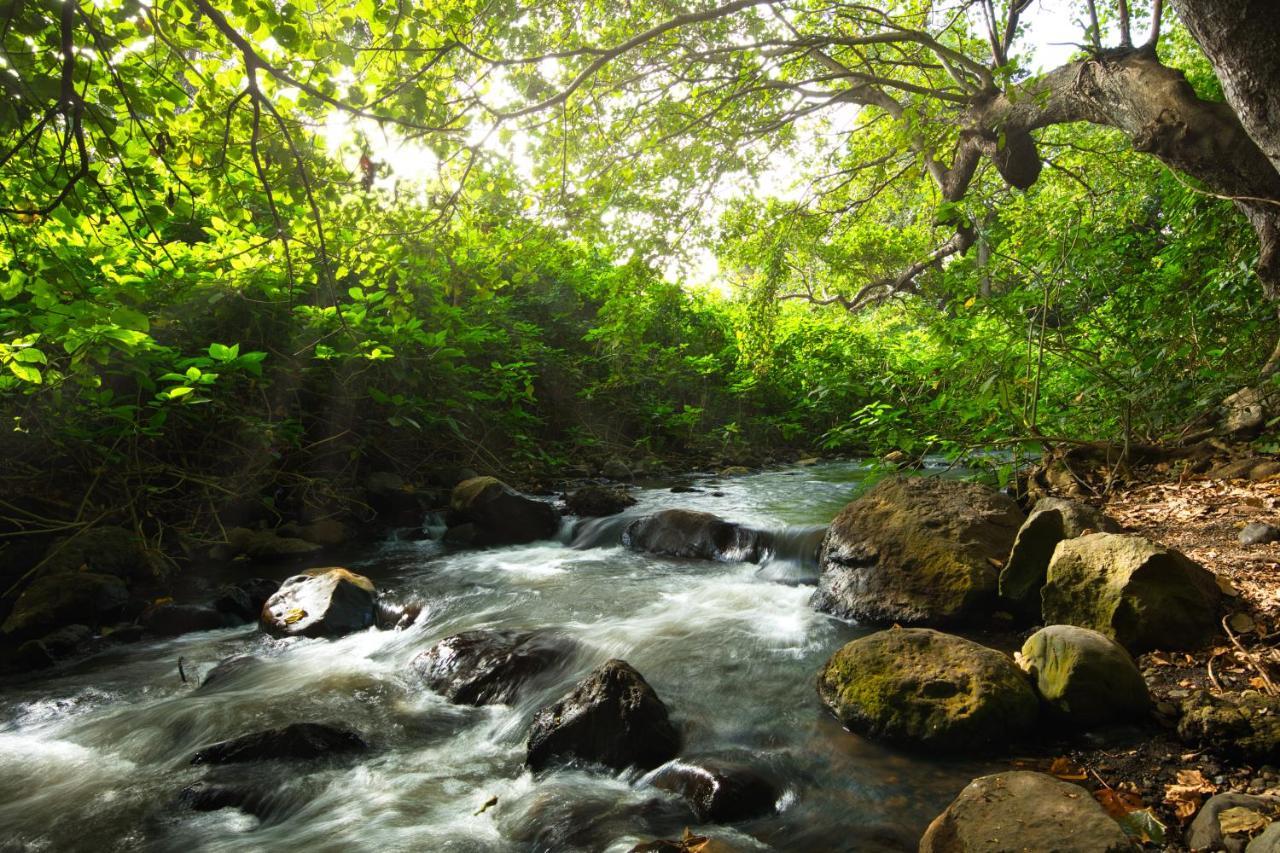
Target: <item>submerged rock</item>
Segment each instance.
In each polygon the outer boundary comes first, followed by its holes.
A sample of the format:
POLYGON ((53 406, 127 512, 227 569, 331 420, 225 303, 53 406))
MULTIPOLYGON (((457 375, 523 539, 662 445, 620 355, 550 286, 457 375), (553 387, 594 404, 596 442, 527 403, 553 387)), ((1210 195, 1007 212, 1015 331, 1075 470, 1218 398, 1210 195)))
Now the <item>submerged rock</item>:
POLYGON ((999 594, 1020 615, 1033 621, 1041 616, 1041 589, 1045 582, 1048 566, 1057 544, 1065 539, 1075 538, 1088 532, 1119 532, 1118 524, 1095 508, 1083 502, 1050 497, 1039 500, 1017 534, 1007 561, 999 576, 999 594))
POLYGON ((142 622, 144 626, 150 633, 160 636, 176 636, 197 631, 216 630, 227 626, 230 622, 224 614, 213 608, 197 605, 168 603, 156 606, 143 615, 142 622))
POLYGON ((1088 627, 1116 640, 1134 655, 1156 648, 1171 649, 1197 648, 1216 634, 1221 593, 1213 574, 1180 553, 1136 535, 1099 533, 1062 541, 1054 551, 1042 592, 1042 609, 1045 622, 1088 627))
POLYGON ((767 546, 765 534, 739 526, 710 513, 679 509, 669 509, 632 521, 623 532, 623 544, 630 549, 669 557, 729 561, 759 562, 767 546))
POLYGON ((988 614, 995 602, 998 566, 1007 556, 1024 517, 1014 501, 980 484, 933 477, 897 477, 885 480, 843 509, 831 524, 820 552, 822 574, 812 602, 818 609, 869 624, 946 625, 988 614))
POLYGON ((774 813, 781 790, 773 779, 750 766, 741 762, 716 759, 678 760, 662 767, 654 773, 649 782, 657 788, 679 794, 690 804, 700 822, 730 823, 742 821, 774 813))
POLYGON ((1004 654, 965 639, 928 629, 888 629, 854 640, 832 655, 817 678, 819 696, 842 724, 856 734, 913 748, 952 752, 975 751, 991 745, 1006 746, 1032 730, 1038 714, 1038 701, 1024 673, 1004 654))
POLYGON ((1019 853, 1023 851, 1052 851, 1056 853, 1128 853, 1134 849, 1126 834, 1085 789, 1046 774, 1024 771, 1013 771, 981 777, 972 781, 928 828, 919 845, 919 853, 1019 853))
POLYGON ((335 637, 370 628, 376 623, 375 588, 370 579, 341 568, 321 568, 307 571, 286 580, 277 592, 266 601, 261 611, 260 624, 264 631, 276 636, 335 637))
POLYGON ((1129 654, 1115 641, 1095 631, 1074 626, 1053 625, 1036 632, 1024 644, 1021 651, 1023 665, 1030 673, 1040 697, 1054 715, 1075 727, 1083 728, 1141 718, 1151 711, 1151 700, 1146 683, 1129 654))
POLYGON ((412 665, 430 688, 445 695, 451 702, 476 706, 512 702, 528 684, 541 676, 559 671, 568 661, 578 646, 571 639, 551 632, 527 632, 488 630, 476 630, 448 637, 414 659, 412 665))
POLYGON ((124 581, 115 575, 90 572, 69 572, 57 574, 46 574, 36 578, 20 595, 0 630, 9 640, 20 640, 42 636, 69 624, 82 624, 93 627, 123 612, 130 599, 124 581))
POLYGON ((242 623, 256 621, 265 603, 282 586, 279 582, 264 578, 248 578, 223 587, 219 592, 213 604, 214 609, 227 616, 229 620, 242 623))
POLYGON ((360 735, 352 731, 327 724, 311 723, 295 723, 281 728, 252 733, 230 740, 217 743, 197 751, 191 759, 191 764, 224 764, 268 760, 308 760, 330 755, 368 750, 368 745, 360 735))
POLYGON ((1280 698, 1253 692, 1231 693, 1217 695, 1204 691, 1196 691, 1183 701, 1177 731, 1182 740, 1192 745, 1210 749, 1220 754, 1258 765, 1280 763, 1280 698))
POLYGON ((460 482, 454 487, 451 498, 451 510, 459 527, 472 526, 468 538, 468 545, 520 544, 552 537, 559 527, 559 516, 550 504, 527 497, 494 477, 477 477, 460 482))
POLYGON ((571 514, 581 517, 602 517, 616 514, 635 504, 636 499, 621 489, 594 485, 588 485, 574 491, 565 496, 566 507, 571 514))
POLYGON ((625 661, 612 659, 586 677, 567 695, 552 705, 542 709, 535 715, 527 745, 527 765, 536 771, 555 765, 578 761, 620 769, 632 766, 650 770, 672 759, 680 747, 680 735, 670 721, 667 708, 640 674, 625 661))

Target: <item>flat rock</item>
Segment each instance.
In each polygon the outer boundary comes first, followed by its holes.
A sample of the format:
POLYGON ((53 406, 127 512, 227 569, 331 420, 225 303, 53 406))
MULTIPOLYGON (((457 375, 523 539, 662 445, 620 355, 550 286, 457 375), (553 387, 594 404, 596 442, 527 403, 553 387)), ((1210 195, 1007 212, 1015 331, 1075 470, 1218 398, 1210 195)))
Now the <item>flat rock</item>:
POLYGON ((512 702, 528 684, 543 676, 560 671, 578 647, 569 637, 549 632, 475 630, 448 637, 414 659, 412 666, 430 688, 444 695, 454 703, 477 706, 512 702))

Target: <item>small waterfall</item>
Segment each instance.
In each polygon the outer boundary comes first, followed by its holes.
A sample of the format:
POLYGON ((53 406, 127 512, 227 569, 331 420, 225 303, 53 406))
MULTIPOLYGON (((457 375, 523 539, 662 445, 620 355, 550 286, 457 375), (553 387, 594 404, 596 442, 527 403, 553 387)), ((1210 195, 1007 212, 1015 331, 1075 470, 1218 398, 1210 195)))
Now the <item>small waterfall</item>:
POLYGON ((760 562, 759 575, 771 581, 792 584, 816 584, 820 573, 819 550, 828 528, 824 525, 789 525, 777 530, 765 532, 762 542, 767 544, 760 562))

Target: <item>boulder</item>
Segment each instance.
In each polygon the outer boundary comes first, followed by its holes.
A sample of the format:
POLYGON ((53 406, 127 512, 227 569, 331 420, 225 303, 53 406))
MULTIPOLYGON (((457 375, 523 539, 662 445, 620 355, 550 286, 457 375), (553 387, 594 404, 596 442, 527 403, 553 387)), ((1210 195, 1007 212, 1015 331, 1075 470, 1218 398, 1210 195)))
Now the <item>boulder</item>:
POLYGON ((633 521, 623 531, 622 540, 624 545, 633 550, 671 557, 727 561, 759 562, 767 546, 762 533, 739 526, 710 513, 679 509, 668 509, 633 521))
POLYGON ((1021 853, 1025 851, 1043 851, 1047 853, 1130 853, 1134 848, 1119 824, 1110 817, 1086 789, 1045 774, 1026 771, 1012 771, 981 777, 972 781, 930 825, 919 845, 919 853, 1021 853))
POLYGON ((368 745, 360 735, 347 729, 320 723, 294 723, 282 728, 260 731, 211 745, 195 752, 190 764, 225 764, 267 760, 308 760, 330 755, 368 750, 368 745))
POLYGON ((235 527, 226 531, 226 542, 213 547, 209 553, 212 558, 220 560, 230 560, 242 556, 254 560, 267 562, 297 559, 311 555, 321 550, 321 546, 301 539, 282 535, 274 530, 253 530, 241 527, 235 527))
POLYGON ((367 502, 376 513, 380 521, 393 525, 415 525, 421 523, 424 507, 417 489, 396 473, 388 471, 378 471, 368 474, 364 483, 367 502))
POLYGON ((940 625, 952 624, 988 614, 996 599, 997 567, 1006 558, 1024 517, 1013 500, 981 484, 933 477, 895 477, 883 481, 839 513, 828 530, 820 551, 822 574, 812 602, 818 609, 865 623, 940 625))
POLYGON ((512 702, 530 682, 561 670, 576 649, 576 644, 566 637, 548 632, 532 632, 475 630, 448 637, 414 659, 412 666, 430 688, 444 695, 454 703, 477 706, 512 702))
POLYGON ((699 822, 732 823, 772 814, 782 791, 774 780, 750 766, 738 761, 714 759, 685 760, 678 760, 662 767, 654 773, 650 780, 652 786, 675 793, 687 800, 699 822))
POLYGON ((1280 814, 1280 798, 1269 796, 1259 796, 1242 793, 1228 792, 1214 795, 1206 801, 1188 828, 1186 838, 1187 848, 1194 851, 1247 850, 1255 853, 1266 852, 1269 839, 1255 845, 1259 839, 1254 839, 1247 848, 1245 839, 1231 839, 1228 833, 1224 833, 1221 821, 1224 811, 1239 809, 1257 813, 1273 820, 1280 814))
POLYGON ((332 548, 342 545, 351 538, 351 529, 341 520, 331 517, 318 519, 306 524, 292 523, 281 526, 279 531, 282 535, 298 539, 326 548, 332 548))
POLYGON ((69 572, 40 575, 21 593, 0 630, 10 640, 20 640, 42 636, 69 624, 83 624, 94 628, 110 617, 119 615, 126 607, 129 597, 124 581, 115 575, 90 572, 69 572))
POLYGON ((1024 673, 1006 655, 968 640, 929 629, 892 629, 871 634, 848 643, 829 659, 817 678, 820 698, 846 728, 859 735, 932 752, 974 751, 990 746, 1005 746, 1029 732, 1036 722, 1039 702, 1024 673))
POLYGON ((1099 533, 1062 541, 1055 549, 1042 592, 1042 613, 1046 623, 1086 626, 1116 640, 1134 655, 1156 648, 1173 649, 1198 648, 1217 633, 1221 592, 1214 575, 1173 549, 1166 548, 1137 535, 1099 533))
POLYGON ((257 620, 265 602, 281 587, 279 582, 264 578, 250 578, 222 587, 213 603, 214 609, 226 616, 229 622, 243 623, 257 620))
POLYGON ((1042 700, 1053 715, 1078 729, 1142 718, 1151 711, 1151 700, 1146 683, 1129 654, 1115 641, 1093 630, 1069 625, 1052 625, 1037 631, 1022 646, 1020 663, 1029 673, 1042 700))
POLYGON ((454 487, 451 498, 451 509, 458 526, 475 525, 471 543, 481 545, 525 543, 552 537, 559 527, 559 516, 550 504, 527 497, 493 477, 476 477, 462 482, 454 487))
POLYGON ((999 575, 999 594, 1017 614, 1031 620, 1039 620, 1041 603, 1040 593, 1045 581, 1048 566, 1057 544, 1065 539, 1075 538, 1087 532, 1120 532, 1118 524, 1095 508, 1083 502, 1050 497, 1038 501, 1017 534, 1007 561, 999 575))
POLYGON ((370 579, 341 568, 317 568, 291 577, 264 603, 259 620, 263 630, 274 636, 337 637, 371 627, 376 623, 375 588, 370 579))
POLYGON ((587 485, 565 496, 566 507, 569 513, 581 517, 602 517, 616 514, 635 504, 636 499, 621 489, 594 485, 587 485))
POLYGON ((113 575, 127 582, 146 582, 164 578, 167 565, 158 553, 147 547, 146 543, 133 531, 118 527, 89 528, 74 536, 58 540, 50 546, 44 564, 39 571, 41 575, 74 573, 83 571, 98 574, 113 575))
POLYGON ((1250 522, 1238 533, 1238 541, 1244 545, 1252 545, 1265 544, 1280 541, 1280 527, 1268 523, 1258 522, 1250 522))
POLYGON ((620 769, 636 766, 647 771, 674 758, 680 746, 680 735, 671 722, 665 705, 641 675, 625 661, 614 658, 587 676, 571 692, 555 703, 538 711, 534 718, 527 746, 527 765, 536 771, 552 766, 577 761, 620 769))
POLYGON ((626 464, 622 459, 615 457, 606 461, 602 467, 601 472, 604 477, 612 480, 626 482, 633 479, 633 473, 631 467, 626 464))
POLYGON ((17 648, 15 662, 18 667, 25 670, 34 670, 48 668, 83 651, 93 639, 93 631, 84 625, 67 625, 38 639, 24 642, 17 648))
POLYGON ((196 605, 167 603, 156 606, 145 613, 142 618, 143 626, 152 634, 169 637, 197 631, 216 630, 227 626, 230 622, 225 615, 214 608, 196 605))
POLYGON ((1243 761, 1259 765, 1280 763, 1280 698, 1253 692, 1229 693, 1217 695, 1198 689, 1183 701, 1177 731, 1182 741, 1243 761))

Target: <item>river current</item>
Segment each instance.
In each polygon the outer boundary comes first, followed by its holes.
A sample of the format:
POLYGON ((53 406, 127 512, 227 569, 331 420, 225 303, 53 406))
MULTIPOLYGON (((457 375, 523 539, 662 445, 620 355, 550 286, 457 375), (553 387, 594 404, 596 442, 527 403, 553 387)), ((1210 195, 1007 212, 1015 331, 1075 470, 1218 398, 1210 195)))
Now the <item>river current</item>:
POLYGON ((336 640, 270 640, 252 625, 121 646, 39 681, 8 686, 0 696, 0 850, 61 851, 618 851, 652 838, 678 838, 686 827, 753 851, 913 851, 926 825, 984 765, 890 751, 845 732, 821 706, 813 685, 828 655, 867 630, 817 612, 808 603, 818 572, 814 554, 823 526, 867 485, 868 467, 852 461, 693 482, 700 492, 642 489, 626 520, 667 506, 704 510, 774 534, 778 552, 760 564, 663 559, 622 549, 619 518, 580 523, 567 519, 559 541, 473 551, 451 551, 435 541, 388 542, 346 560, 395 599, 424 601, 423 617, 407 630, 362 632, 336 640), (664 701, 684 737, 684 755, 730 757, 765 767, 781 784, 776 814, 731 826, 701 825, 679 798, 647 785, 644 776, 570 769, 534 776, 522 766, 530 718, 594 667, 616 656, 638 668, 664 701), (580 641, 581 651, 563 678, 514 705, 455 707, 422 685, 409 665, 413 657, 447 635, 482 628, 553 628, 580 641), (356 758, 301 764, 265 763, 208 768, 189 764, 193 751, 217 741, 298 721, 332 722, 358 730, 374 749, 356 758), (261 819, 230 808, 201 814, 180 804, 179 791, 201 780, 254 784, 270 792, 270 807, 261 819), (219 662, 240 654, 258 657, 262 663, 199 688, 201 678, 219 662))

